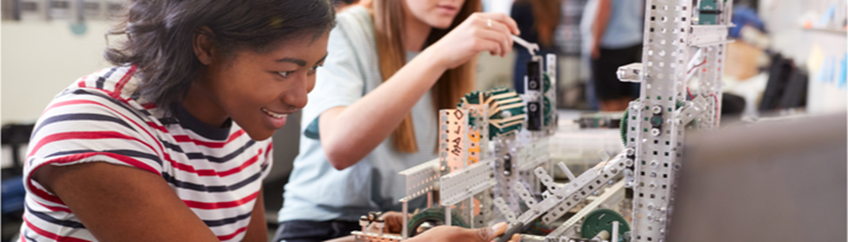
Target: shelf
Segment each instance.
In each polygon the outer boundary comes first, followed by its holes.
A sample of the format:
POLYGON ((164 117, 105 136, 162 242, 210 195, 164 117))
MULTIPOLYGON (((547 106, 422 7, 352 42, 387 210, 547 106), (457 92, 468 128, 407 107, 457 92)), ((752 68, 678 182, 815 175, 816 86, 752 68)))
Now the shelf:
POLYGON ((802 27, 803 30, 819 32, 826 33, 835 34, 843 36, 843 37, 848 36, 848 31, 844 30, 846 29, 832 28, 804 28, 802 27))

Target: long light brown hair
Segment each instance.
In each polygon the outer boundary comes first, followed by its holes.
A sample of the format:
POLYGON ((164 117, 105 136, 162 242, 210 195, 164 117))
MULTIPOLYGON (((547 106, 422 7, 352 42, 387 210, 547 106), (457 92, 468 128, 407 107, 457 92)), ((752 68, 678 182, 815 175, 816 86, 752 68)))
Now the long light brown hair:
POLYGON ((539 44, 546 47, 552 47, 554 40, 554 33, 559 23, 561 12, 561 1, 557 0, 517 0, 516 3, 530 3, 532 6, 532 13, 534 17, 534 27, 537 31, 539 44))
MULTIPOLYGON (((384 83, 406 64, 406 50, 403 43, 405 17, 403 6, 404 0, 374 0, 371 5, 371 9, 374 19, 376 34, 376 42, 380 69, 384 83)), ((456 68, 445 71, 434 86, 432 94, 435 106, 439 109, 455 108, 461 96, 468 92, 473 88, 475 77, 476 57, 470 61, 456 68)), ((392 140, 396 150, 409 153, 417 152, 418 150, 411 113, 410 112, 392 133, 392 140)), ((475 12, 480 11, 481 5, 480 0, 466 0, 449 28, 442 30, 433 28, 425 43, 424 48, 437 41, 475 12)))

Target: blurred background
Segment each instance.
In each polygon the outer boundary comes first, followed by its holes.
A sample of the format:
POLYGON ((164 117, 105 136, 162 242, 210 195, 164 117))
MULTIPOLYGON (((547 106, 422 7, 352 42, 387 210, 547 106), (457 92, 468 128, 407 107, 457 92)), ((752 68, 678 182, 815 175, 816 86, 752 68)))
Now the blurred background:
MULTIPOLYGON (((736 41, 728 45, 724 76, 722 122, 846 112, 846 9, 846 0, 740 0, 734 2, 733 28, 729 33, 736 41)), ((2 129, 2 241, 8 241, 19 229, 23 207, 23 188, 20 181, 21 163, 33 124, 52 97, 78 78, 109 65, 101 55, 107 43, 104 35, 127 0, 2 0, 0 28, 0 122, 2 129)), ((617 113, 599 113, 595 90, 603 87, 594 84, 590 64, 591 45, 587 42, 591 35, 589 30, 598 12, 598 0, 482 0, 485 12, 501 12, 513 16, 522 28, 523 38, 542 44, 542 51, 558 55, 557 100, 561 126, 554 143, 557 159, 574 161, 597 160, 596 150, 615 152, 621 149, 621 143, 612 124, 617 113)), ((277 212, 282 204, 282 189, 288 178, 299 141, 300 116, 297 112, 286 126, 275 134, 273 170, 265 182, 265 201, 270 231, 275 231, 277 212)), ((513 87, 515 76, 522 77, 527 68, 522 68, 526 52, 523 48, 518 48, 504 58, 480 54, 478 64, 477 89, 484 90, 502 86, 513 87)), ((363 4, 345 0, 339 4, 363 4)))

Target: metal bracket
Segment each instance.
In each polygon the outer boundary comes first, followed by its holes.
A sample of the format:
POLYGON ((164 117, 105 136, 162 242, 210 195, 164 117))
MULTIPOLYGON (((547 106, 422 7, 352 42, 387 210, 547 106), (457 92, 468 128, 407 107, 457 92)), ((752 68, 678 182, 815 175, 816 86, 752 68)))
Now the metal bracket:
POLYGON ((733 40, 728 40, 727 37, 728 29, 734 26, 730 25, 694 25, 690 27, 689 42, 688 44, 692 46, 701 47, 711 46, 733 42, 733 40))
POLYGON ((494 200, 494 204, 498 209, 505 217, 506 219, 510 224, 516 221, 516 217, 509 206, 506 203, 502 197, 499 197, 494 200))
POLYGON ((624 181, 619 181, 611 187, 600 196, 585 207, 579 212, 571 217, 566 221, 559 227, 547 235, 546 237, 550 239, 560 238, 564 232, 568 229, 573 227, 587 215, 594 210, 611 198, 617 194, 621 194, 623 197, 623 193, 618 193, 623 190, 624 186, 624 181))
POLYGON ((623 82, 632 82, 637 83, 641 82, 642 78, 642 70, 643 68, 642 63, 634 63, 619 67, 616 73, 619 80, 623 82))
POLYGON ((440 177, 439 166, 439 159, 435 159, 403 171, 398 174, 406 176, 406 196, 399 200, 404 201, 408 201, 420 196, 424 195, 431 191, 435 190, 440 177))
POLYGON ((675 111, 674 115, 675 125, 683 125, 687 124, 697 117, 706 110, 704 109, 708 104, 706 99, 698 95, 696 98, 689 102, 683 107, 675 111))
POLYGON ((493 168, 489 166, 493 159, 487 159, 469 166, 463 169, 451 173, 440 178, 441 194, 440 200, 442 205, 449 206, 468 199, 481 192, 494 186, 496 183, 493 177, 493 168))
MULTIPOLYGON (((622 152, 615 157, 608 161, 600 163, 593 168, 585 172, 576 178, 576 180, 567 184, 563 195, 563 199, 542 218, 543 223, 549 224, 564 215, 570 209, 577 204, 585 199, 588 195, 593 193, 625 169, 626 154, 622 152), (573 187, 575 190, 568 190, 573 187)), ((561 189, 559 192, 563 192, 561 189)))

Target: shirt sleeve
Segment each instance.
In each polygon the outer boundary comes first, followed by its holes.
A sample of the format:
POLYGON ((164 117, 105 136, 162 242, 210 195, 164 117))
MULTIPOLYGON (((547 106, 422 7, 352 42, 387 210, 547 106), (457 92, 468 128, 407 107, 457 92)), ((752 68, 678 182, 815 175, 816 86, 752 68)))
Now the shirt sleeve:
POLYGON ((46 109, 35 125, 28 148, 24 169, 24 180, 26 190, 41 202, 64 205, 55 195, 48 192, 31 178, 32 173, 45 165, 65 166, 89 162, 100 162, 133 167, 159 175, 162 171, 162 148, 151 127, 132 107, 97 91, 85 91, 60 94, 46 109))
POLYGON ((337 26, 330 32, 328 44, 328 55, 322 67, 317 69, 315 87, 308 96, 309 102, 303 110, 301 126, 307 138, 318 139, 319 130, 317 121, 319 116, 328 109, 341 106, 349 106, 361 98, 363 94, 365 78, 357 51, 353 43, 346 32, 351 30, 352 23, 348 23, 340 16, 337 26))

